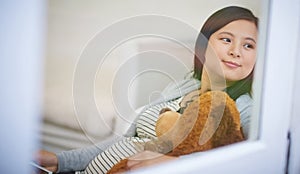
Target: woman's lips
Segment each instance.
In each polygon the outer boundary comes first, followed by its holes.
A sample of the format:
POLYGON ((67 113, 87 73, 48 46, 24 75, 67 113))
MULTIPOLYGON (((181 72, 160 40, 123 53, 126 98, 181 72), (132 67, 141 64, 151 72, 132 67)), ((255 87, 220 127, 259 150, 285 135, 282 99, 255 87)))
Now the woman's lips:
POLYGON ((242 66, 239 64, 239 63, 231 61, 227 61, 223 60, 221 61, 227 66, 231 68, 237 68, 242 66))

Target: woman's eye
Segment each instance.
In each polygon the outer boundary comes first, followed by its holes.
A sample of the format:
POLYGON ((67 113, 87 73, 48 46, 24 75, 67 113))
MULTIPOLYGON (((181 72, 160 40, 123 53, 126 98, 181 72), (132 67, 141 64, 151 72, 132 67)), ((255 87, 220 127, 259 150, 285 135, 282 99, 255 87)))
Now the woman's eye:
POLYGON ((228 42, 230 42, 232 41, 228 38, 221 38, 222 41, 230 43, 228 42))
POLYGON ((244 47, 250 49, 250 48, 254 48, 254 46, 250 44, 245 44, 244 47))

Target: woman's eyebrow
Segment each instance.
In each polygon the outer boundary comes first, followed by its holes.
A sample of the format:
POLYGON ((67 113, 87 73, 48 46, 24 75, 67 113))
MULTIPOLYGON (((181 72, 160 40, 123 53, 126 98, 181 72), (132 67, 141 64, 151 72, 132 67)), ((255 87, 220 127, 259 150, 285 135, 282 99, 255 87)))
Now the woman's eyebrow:
POLYGON ((230 35, 231 36, 235 36, 233 34, 229 32, 223 31, 224 32, 220 32, 219 35, 224 34, 230 35))
MULTIPOLYGON (((224 32, 220 32, 219 35, 224 34, 225 34, 229 35, 233 37, 235 35, 229 32, 223 31, 224 32)), ((250 40, 254 42, 256 45, 256 40, 254 38, 250 37, 245 37, 245 40, 250 40)))
POLYGON ((250 40, 254 42, 256 45, 256 40, 251 37, 246 37, 245 40, 250 40))

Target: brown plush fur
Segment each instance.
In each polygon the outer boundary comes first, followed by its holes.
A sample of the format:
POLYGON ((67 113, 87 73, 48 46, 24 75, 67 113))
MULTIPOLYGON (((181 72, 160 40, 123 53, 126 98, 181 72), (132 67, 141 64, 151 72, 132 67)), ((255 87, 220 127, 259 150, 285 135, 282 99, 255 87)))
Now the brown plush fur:
POLYGON ((160 115, 156 123, 155 132, 156 130, 156 135, 157 137, 161 137, 164 134, 171 130, 172 126, 173 128, 174 126, 180 117, 180 114, 178 112, 172 111, 167 111, 160 114, 160 115))
MULTIPOLYGON (((240 115, 233 100, 224 92, 218 91, 210 91, 201 95, 198 100, 193 101, 185 110, 183 114, 171 129, 164 134, 159 136, 157 140, 151 141, 146 144, 145 149, 162 153, 173 156, 178 156, 196 152, 209 150, 218 147, 230 144, 244 140, 244 136, 241 130, 240 119, 240 115)), ((108 173, 122 172, 127 170, 127 158, 113 167, 108 173)))

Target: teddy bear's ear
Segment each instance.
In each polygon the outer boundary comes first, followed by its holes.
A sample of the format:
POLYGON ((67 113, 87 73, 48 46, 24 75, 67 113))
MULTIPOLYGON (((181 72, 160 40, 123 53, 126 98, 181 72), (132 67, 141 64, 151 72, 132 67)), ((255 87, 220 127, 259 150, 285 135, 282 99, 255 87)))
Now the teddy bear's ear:
POLYGON ((156 123, 155 131, 157 136, 158 137, 159 137, 171 130, 174 126, 179 118, 180 118, 180 114, 174 111, 169 110, 164 112, 163 112, 159 117, 156 123))

